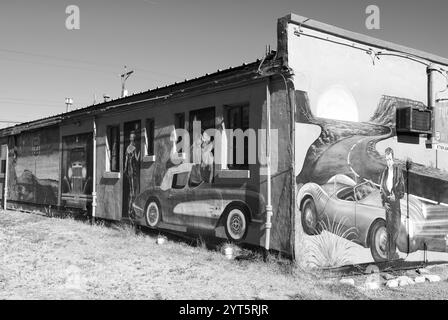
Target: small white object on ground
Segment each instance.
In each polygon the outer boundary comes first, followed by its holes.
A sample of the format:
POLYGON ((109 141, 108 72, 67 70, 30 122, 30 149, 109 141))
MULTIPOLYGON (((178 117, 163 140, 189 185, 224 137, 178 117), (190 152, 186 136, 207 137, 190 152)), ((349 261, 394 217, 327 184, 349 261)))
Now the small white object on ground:
POLYGON ((164 238, 165 237, 159 236, 156 241, 156 243, 160 245, 164 244, 166 239, 164 238))
POLYGON ((397 278, 397 280, 399 284, 399 286, 404 286, 414 284, 414 281, 410 278, 406 276, 401 276, 397 278))
POLYGON ((371 281, 373 282, 367 282, 365 286, 366 286, 366 289, 371 290, 375 290, 380 288, 380 286, 378 282, 371 281))
POLYGON ((436 282, 441 281, 441 280, 440 276, 436 275, 428 274, 429 275, 425 275, 425 278, 430 282, 436 282))
POLYGON ((354 286, 355 285, 354 280, 355 279, 349 278, 342 278, 341 280, 340 278, 340 283, 354 286))
POLYGON ((415 283, 424 283, 426 280, 425 276, 418 276, 414 279, 415 283))
POLYGON ((228 260, 229 258, 229 260, 233 258, 234 252, 233 248, 231 247, 225 247, 224 250, 225 255, 228 260))
POLYGON ((398 287, 399 284, 397 279, 394 279, 387 281, 386 286, 390 288, 394 288, 398 287))

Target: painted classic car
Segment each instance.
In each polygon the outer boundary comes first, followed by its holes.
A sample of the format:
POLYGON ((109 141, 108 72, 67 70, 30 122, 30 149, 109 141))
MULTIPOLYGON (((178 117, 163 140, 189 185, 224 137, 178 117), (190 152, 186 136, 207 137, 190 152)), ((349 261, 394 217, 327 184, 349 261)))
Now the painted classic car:
MULTIPOLYGON (((350 230, 354 232, 346 232, 348 239, 370 249, 372 256, 376 262, 387 260, 387 253, 386 248, 387 240, 385 210, 382 205, 379 187, 371 182, 367 181, 357 184, 348 176, 339 174, 330 178, 326 184, 320 185, 311 182, 304 184, 299 191, 297 200, 300 206, 302 228, 307 235, 316 235, 326 229, 326 221, 335 222, 341 226, 340 231, 350 230)), ((402 222, 397 241, 397 247, 402 252, 412 252, 423 249, 423 247, 428 240, 427 235, 434 235, 434 230, 439 226, 442 221, 438 221, 437 227, 427 219, 427 205, 415 196, 409 194, 409 220, 407 209, 407 195, 401 201, 401 210, 402 222)), ((446 251, 446 247, 438 251, 446 251)), ((445 225, 448 219, 444 218, 445 225)))
POLYGON ((223 225, 228 239, 237 242, 244 240, 251 222, 260 220, 265 209, 264 199, 260 194, 246 185, 233 186, 208 182, 201 178, 200 164, 184 163, 167 170, 160 185, 143 191, 136 198, 133 204, 136 217, 144 217, 145 224, 152 228, 163 228, 163 225, 175 225, 198 231, 213 230, 223 225))

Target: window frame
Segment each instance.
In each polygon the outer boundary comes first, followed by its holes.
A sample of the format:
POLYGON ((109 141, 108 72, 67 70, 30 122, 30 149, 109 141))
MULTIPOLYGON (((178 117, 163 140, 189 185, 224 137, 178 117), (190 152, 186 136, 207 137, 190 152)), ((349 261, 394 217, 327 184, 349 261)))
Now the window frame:
POLYGON ((121 161, 120 157, 121 151, 121 125, 119 124, 112 124, 106 126, 106 160, 107 160, 105 164, 106 166, 105 171, 108 172, 113 173, 117 173, 121 172, 121 161), (116 165, 117 169, 113 170, 112 165, 112 158, 113 160, 111 145, 112 130, 113 128, 117 128, 117 145, 118 149, 116 155, 115 154, 117 164, 116 165))
MULTIPOLYGON (((238 104, 224 105, 224 121, 226 129, 237 130, 235 129, 240 129, 244 132, 250 128, 250 103, 240 103, 238 104), (234 109, 238 109, 240 119, 239 120, 239 126, 235 128, 230 126, 231 119, 230 114, 234 109), (244 111, 242 110, 247 108, 247 127, 245 128, 242 126, 244 122, 243 117, 244 111)), ((232 145, 233 149, 232 152, 233 158, 231 164, 228 164, 228 170, 234 171, 248 171, 250 167, 249 162, 249 157, 248 153, 249 145, 248 137, 244 137, 244 159, 245 163, 241 164, 236 164, 236 153, 235 151, 236 145, 233 140, 232 145)), ((230 153, 229 145, 226 147, 228 148, 227 152, 230 153)))
POLYGON ((147 118, 145 121, 145 146, 144 151, 145 149, 144 156, 147 156, 145 157, 155 156, 155 119, 153 118, 147 118))

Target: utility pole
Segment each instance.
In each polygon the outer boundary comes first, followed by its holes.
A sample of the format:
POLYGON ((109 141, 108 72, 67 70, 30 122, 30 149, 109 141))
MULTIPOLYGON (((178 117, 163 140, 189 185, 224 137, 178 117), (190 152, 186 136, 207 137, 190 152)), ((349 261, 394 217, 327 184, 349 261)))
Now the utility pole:
POLYGON ((125 88, 125 83, 126 81, 134 71, 133 70, 129 71, 127 71, 127 67, 125 65, 125 69, 123 74, 121 74, 121 85, 122 83, 121 97, 123 97, 127 96, 127 90, 125 88))

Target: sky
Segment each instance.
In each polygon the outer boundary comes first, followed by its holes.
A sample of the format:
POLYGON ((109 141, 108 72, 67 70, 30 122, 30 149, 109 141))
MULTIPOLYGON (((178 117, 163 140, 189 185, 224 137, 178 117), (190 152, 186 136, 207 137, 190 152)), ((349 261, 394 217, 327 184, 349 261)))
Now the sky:
POLYGON ((263 57, 267 45, 276 50, 276 31, 277 19, 292 12, 319 21, 442 56, 448 58, 448 43, 446 39, 448 2, 440 0, 412 1, 382 0, 336 0, 330 1, 308 0, 137 0, 0 0, 0 127, 11 125, 15 122, 24 122, 64 112, 66 108, 64 101, 67 96, 74 100, 74 109, 91 105, 96 97, 97 102, 102 101, 103 93, 118 99, 121 88, 120 75, 126 65, 135 71, 127 82, 127 90, 131 94, 199 76, 232 66, 237 66, 263 57), (380 30, 369 30, 365 27, 366 7, 373 4, 380 8, 380 30), (66 8, 70 5, 77 5, 80 10, 80 30, 70 30, 66 29, 66 8))

